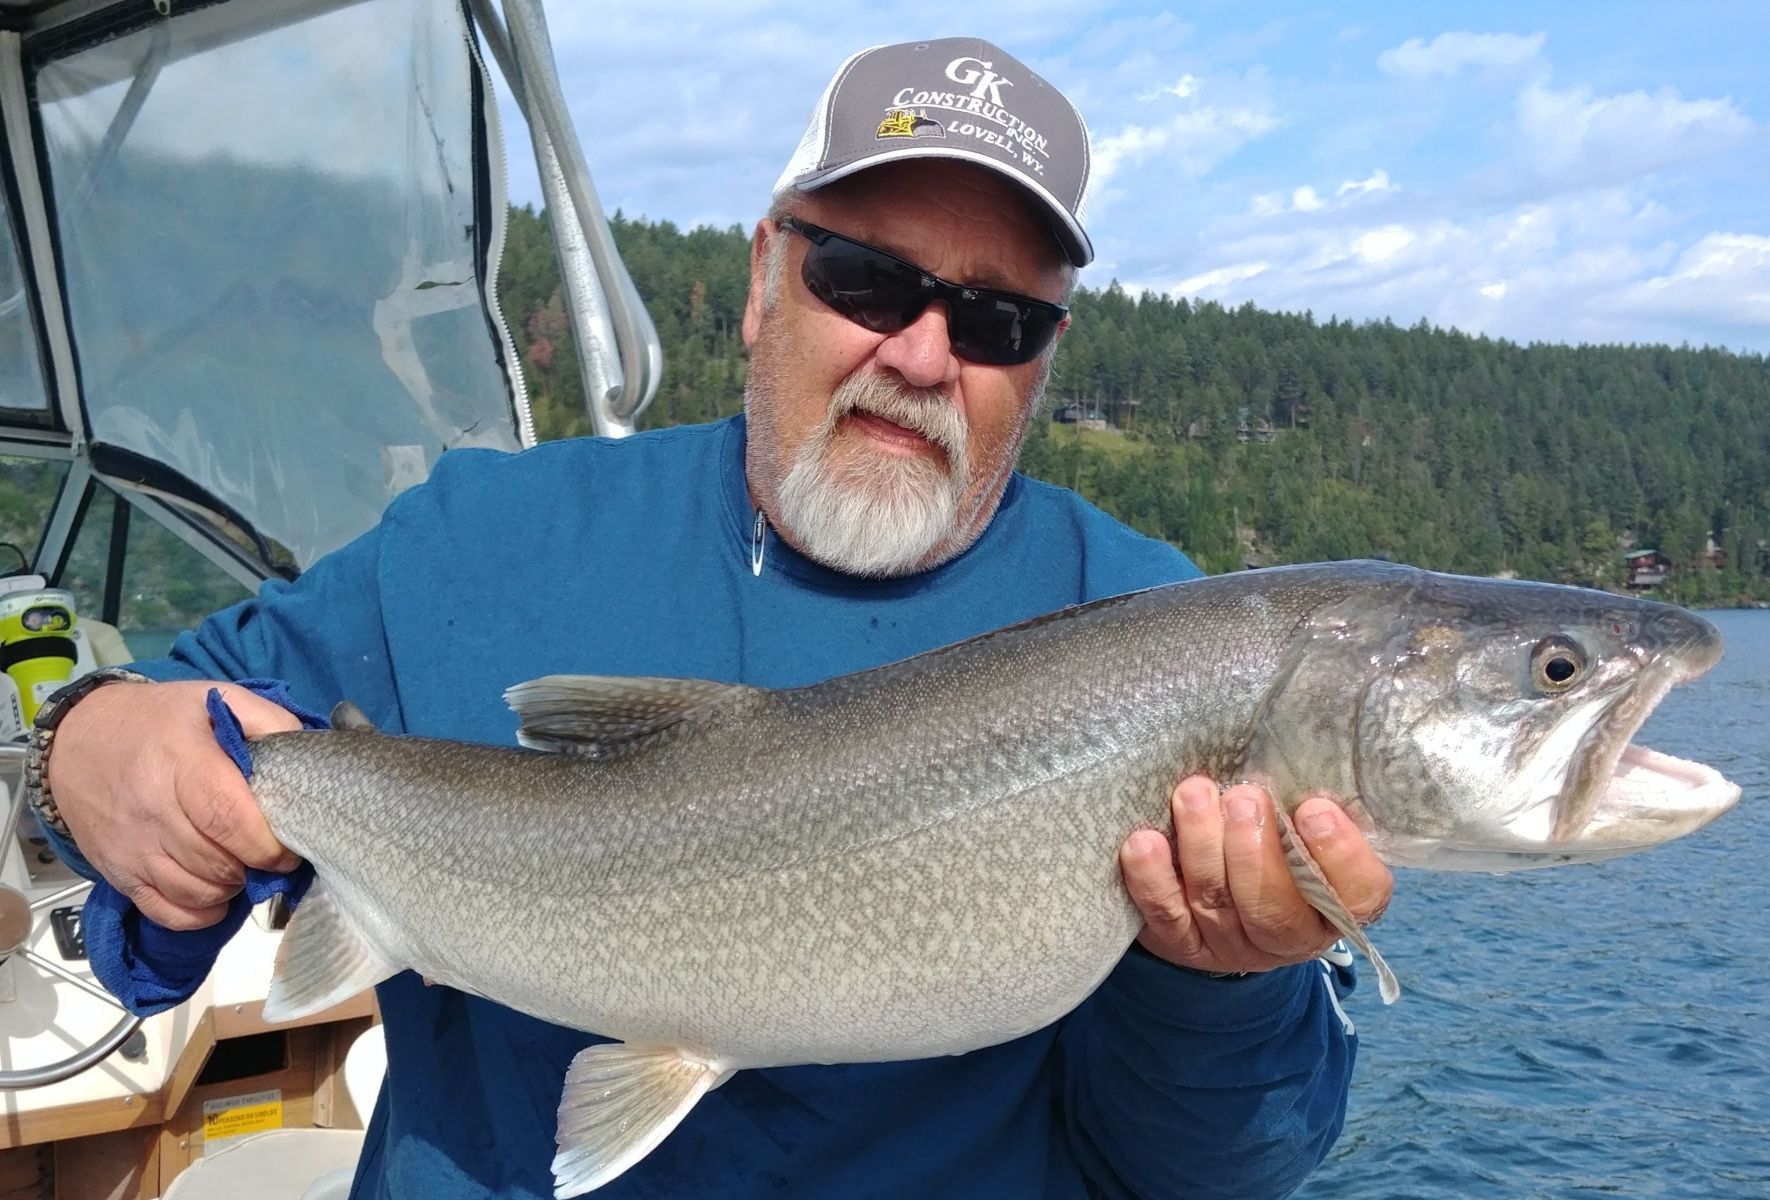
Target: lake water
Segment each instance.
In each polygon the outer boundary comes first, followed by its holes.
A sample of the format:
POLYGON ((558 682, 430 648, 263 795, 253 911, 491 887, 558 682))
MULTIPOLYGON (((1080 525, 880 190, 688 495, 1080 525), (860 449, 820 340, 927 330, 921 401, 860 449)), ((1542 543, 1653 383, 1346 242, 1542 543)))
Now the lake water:
POLYGON ((1607 863, 1498 877, 1399 872, 1395 898, 1374 939, 1401 977, 1405 995, 1395 1007, 1381 1008, 1367 969, 1350 1010, 1362 1038, 1346 1131, 1328 1163, 1297 1194, 1303 1198, 1634 1198, 1770 1198, 1770 611, 1707 612, 1726 637, 1727 655, 1706 677, 1671 694, 1636 740, 1653 748, 1710 763, 1745 790, 1740 806, 1704 830, 1670 846, 1607 863))

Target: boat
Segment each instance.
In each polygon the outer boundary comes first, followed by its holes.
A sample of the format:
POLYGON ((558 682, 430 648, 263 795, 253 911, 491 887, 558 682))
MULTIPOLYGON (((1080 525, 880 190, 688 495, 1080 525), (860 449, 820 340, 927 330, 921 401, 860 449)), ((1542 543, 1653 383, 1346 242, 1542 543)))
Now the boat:
POLYGON ((267 1024, 261 1011, 284 914, 263 905, 190 1001, 144 1020, 123 1011, 87 970, 80 913, 87 885, 54 855, 21 799, 22 731, 46 692, 87 669, 164 653, 178 631, 273 579, 289 579, 375 524, 387 504, 456 447, 524 448, 535 440, 533 413, 496 294, 508 197, 499 80, 522 114, 552 229, 594 431, 625 435, 655 391, 662 365, 658 338, 615 249, 568 112, 537 0, 0 0, 0 573, 4 647, 43 636, 0 677, 0 774, 10 797, 0 884, 0 1198, 343 1200, 382 1069, 372 992, 290 1027, 267 1024))

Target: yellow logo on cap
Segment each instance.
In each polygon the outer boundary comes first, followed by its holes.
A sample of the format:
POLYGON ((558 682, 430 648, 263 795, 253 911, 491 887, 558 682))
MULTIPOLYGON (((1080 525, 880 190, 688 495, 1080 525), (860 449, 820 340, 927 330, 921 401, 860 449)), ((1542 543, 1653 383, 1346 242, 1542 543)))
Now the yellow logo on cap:
POLYGON ((891 109, 880 123, 875 134, 876 138, 914 137, 915 116, 908 111, 891 109))

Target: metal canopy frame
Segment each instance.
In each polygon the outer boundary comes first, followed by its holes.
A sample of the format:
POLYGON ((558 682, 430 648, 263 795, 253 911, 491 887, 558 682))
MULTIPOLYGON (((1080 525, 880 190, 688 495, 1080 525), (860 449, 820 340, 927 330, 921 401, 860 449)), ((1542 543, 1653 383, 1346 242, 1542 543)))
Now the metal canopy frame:
POLYGON ((602 437, 631 434, 635 420, 655 395, 662 373, 661 342, 615 246, 561 89, 541 0, 502 0, 507 28, 491 0, 468 0, 469 8, 528 125, 561 271, 562 290, 578 349, 586 402, 595 432, 602 437))
POLYGON ((15 32, 21 32, 58 25, 83 18, 108 6, 113 0, 0 0, 0 29, 15 32))

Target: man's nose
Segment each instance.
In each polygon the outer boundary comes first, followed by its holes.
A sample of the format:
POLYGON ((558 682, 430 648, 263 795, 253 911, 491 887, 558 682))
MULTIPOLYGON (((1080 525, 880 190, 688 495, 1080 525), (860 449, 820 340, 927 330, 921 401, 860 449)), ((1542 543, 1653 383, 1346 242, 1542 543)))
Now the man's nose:
POLYGON ((946 304, 937 302, 929 305, 911 324, 884 339, 874 353, 879 365, 895 370, 909 386, 926 388, 948 385, 957 381, 961 364, 953 353, 948 330, 946 304))

